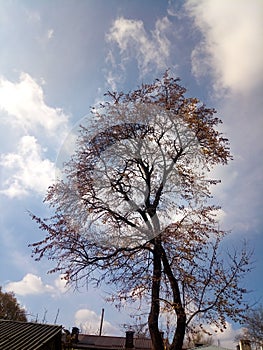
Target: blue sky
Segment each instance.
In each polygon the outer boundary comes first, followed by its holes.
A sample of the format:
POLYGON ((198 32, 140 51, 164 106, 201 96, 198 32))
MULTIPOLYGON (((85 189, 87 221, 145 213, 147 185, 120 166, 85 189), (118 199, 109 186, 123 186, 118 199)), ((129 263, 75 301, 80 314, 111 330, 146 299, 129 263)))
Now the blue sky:
MULTIPOLYGON (((179 77, 189 96, 198 97, 209 106, 216 108, 223 123, 222 130, 230 140, 234 160, 229 166, 214 170, 216 175, 223 181, 214 191, 215 203, 222 205, 221 226, 232 231, 225 245, 232 246, 240 244, 243 239, 247 239, 254 250, 254 269, 244 283, 252 292, 248 295, 251 302, 262 301, 263 293, 262 178, 263 170, 262 161, 263 143, 262 139, 263 81, 263 2, 259 0, 170 0, 108 0, 54 0, 50 1, 16 0, 12 1, 0 0, 0 137, 1 153, 0 157, 1 259, 0 285, 7 291, 12 290, 30 315, 31 319, 53 323, 59 310, 57 322, 67 327, 77 325, 88 331, 97 331, 101 309, 105 308, 104 334, 121 334, 119 323, 129 322, 126 308, 119 313, 111 304, 105 305, 103 291, 85 287, 78 292, 66 291, 59 275, 46 275, 51 265, 47 260, 37 263, 30 257, 31 253, 28 244, 44 237, 29 217, 27 209, 42 216, 48 215, 48 209, 43 206, 42 201, 47 187, 54 179, 65 153, 72 149, 70 139, 85 116, 90 115, 90 107, 103 100, 103 93, 110 89, 130 90, 138 87, 141 82, 151 82, 162 75, 166 68, 179 77)), ((226 332, 220 336, 221 345, 232 347, 237 326, 229 324, 226 332)))

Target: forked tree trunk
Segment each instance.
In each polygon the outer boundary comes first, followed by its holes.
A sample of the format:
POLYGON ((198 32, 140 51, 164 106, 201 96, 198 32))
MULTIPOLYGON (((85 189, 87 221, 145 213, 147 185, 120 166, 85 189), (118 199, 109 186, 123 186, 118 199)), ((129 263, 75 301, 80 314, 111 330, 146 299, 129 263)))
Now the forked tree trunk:
POLYGON ((160 309, 160 298, 159 300, 160 294, 161 272, 161 260, 157 245, 155 245, 153 256, 153 273, 152 280, 151 303, 151 307, 148 319, 148 325, 151 338, 153 346, 153 350, 164 350, 163 338, 162 337, 159 330, 158 324, 160 309))

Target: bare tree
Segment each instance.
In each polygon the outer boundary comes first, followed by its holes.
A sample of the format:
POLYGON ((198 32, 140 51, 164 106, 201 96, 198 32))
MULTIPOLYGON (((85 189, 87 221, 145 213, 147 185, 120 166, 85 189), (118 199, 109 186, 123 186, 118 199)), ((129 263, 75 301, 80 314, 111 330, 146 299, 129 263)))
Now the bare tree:
POLYGON ((193 331, 195 332, 188 332, 186 342, 185 340, 185 345, 187 349, 192 348, 198 347, 206 345, 206 346, 213 345, 214 341, 212 335, 207 333, 207 332, 200 329, 198 330, 193 331))
POLYGON ((160 313, 170 312, 176 322, 171 348, 181 350, 186 329, 194 319, 197 323, 210 322, 224 329, 227 316, 238 321, 246 307, 242 298, 246 291, 239 287, 240 280, 249 269, 249 253, 245 247, 239 252, 224 254, 220 248, 220 243, 226 233, 219 229, 217 218, 219 207, 211 204, 210 187, 220 181, 209 178, 209 171, 218 164, 226 164, 231 158, 227 139, 216 128, 222 122, 215 115, 215 110, 208 108, 197 99, 184 97, 185 89, 166 72, 161 80, 157 80, 152 84, 144 84, 138 89, 127 94, 107 92, 110 101, 93 110, 93 118, 88 126, 81 126, 76 152, 64 169, 65 177, 50 187, 45 200, 55 212, 50 219, 42 219, 34 215, 31 216, 48 235, 42 240, 33 244, 33 253, 37 260, 45 256, 54 261, 56 267, 50 272, 62 272, 69 283, 93 282, 98 286, 102 283, 109 283, 115 291, 111 297, 114 302, 132 301, 140 298, 149 306, 148 327, 155 350, 165 348, 159 326, 160 313))
POLYGON ((248 340, 256 350, 262 348, 263 344, 263 306, 261 305, 260 305, 256 307, 247 311, 246 318, 244 325, 245 326, 242 330, 242 333, 237 336, 235 340, 248 340))

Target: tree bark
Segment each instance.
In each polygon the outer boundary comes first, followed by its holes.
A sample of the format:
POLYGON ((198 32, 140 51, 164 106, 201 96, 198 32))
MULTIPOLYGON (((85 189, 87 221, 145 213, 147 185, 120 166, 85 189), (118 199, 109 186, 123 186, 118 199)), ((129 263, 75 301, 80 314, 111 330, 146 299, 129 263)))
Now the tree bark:
POLYGON ((179 310, 176 310, 177 321, 176 322, 176 329, 174 337, 172 343, 170 347, 170 350, 182 350, 185 333, 186 327, 186 317, 185 312, 183 308, 179 308, 179 310))
POLYGON ((151 307, 148 319, 148 324, 152 342, 153 346, 153 350, 163 350, 164 348, 163 339, 160 333, 159 329, 158 324, 160 309, 160 294, 161 272, 161 261, 158 244, 158 239, 155 239, 155 244, 153 254, 153 274, 152 279, 151 302, 151 307))
POLYGON ((182 302, 181 298, 180 291, 177 279, 175 278, 171 268, 165 251, 161 245, 161 260, 163 264, 164 272, 168 278, 170 283, 173 295, 173 305, 176 315, 176 328, 172 343, 169 350, 182 350, 185 333, 186 327, 186 316, 184 308, 182 302))

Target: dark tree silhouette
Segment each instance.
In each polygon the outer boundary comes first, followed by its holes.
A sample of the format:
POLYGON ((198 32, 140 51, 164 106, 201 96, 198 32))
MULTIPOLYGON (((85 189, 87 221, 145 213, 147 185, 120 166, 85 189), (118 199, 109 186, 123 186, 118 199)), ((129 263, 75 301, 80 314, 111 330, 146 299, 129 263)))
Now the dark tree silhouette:
POLYGON ((26 322, 27 320, 25 310, 20 306, 15 297, 14 293, 10 292, 3 292, 1 286, 0 288, 0 319, 22 321, 26 322))
POLYGON ((257 306, 252 309, 248 310, 246 314, 246 319, 244 323, 244 327, 241 334, 239 335, 238 336, 236 340, 248 340, 252 345, 254 349, 261 349, 263 345, 263 308, 262 304, 257 306))
POLYGON ((56 267, 50 272, 62 272, 70 284, 86 281, 97 284, 107 283, 115 287, 112 299, 116 303, 141 298, 149 307, 148 325, 154 350, 164 349, 163 341, 159 327, 159 320, 161 312, 169 312, 174 319, 175 329, 171 349, 181 350, 186 330, 195 320, 195 324, 210 322, 224 329, 227 316, 238 321, 246 307, 242 297, 246 291, 239 286, 240 281, 249 268, 249 253, 244 246, 240 252, 222 253, 220 243, 226 233, 219 229, 217 217, 220 207, 211 204, 210 187, 220 181, 209 178, 209 172, 215 165, 226 165, 231 158, 227 139, 216 129, 221 120, 215 116, 215 110, 208 108, 197 99, 184 97, 186 90, 166 72, 161 80, 157 80, 152 84, 143 84, 139 89, 126 94, 113 92, 106 93, 110 101, 93 110, 93 117, 87 126, 81 126, 76 152, 65 167, 64 172, 65 177, 50 187, 45 200, 55 212, 50 219, 42 219, 32 214, 33 218, 48 235, 42 240, 33 244, 33 255, 39 260, 45 256, 54 261, 56 267))

